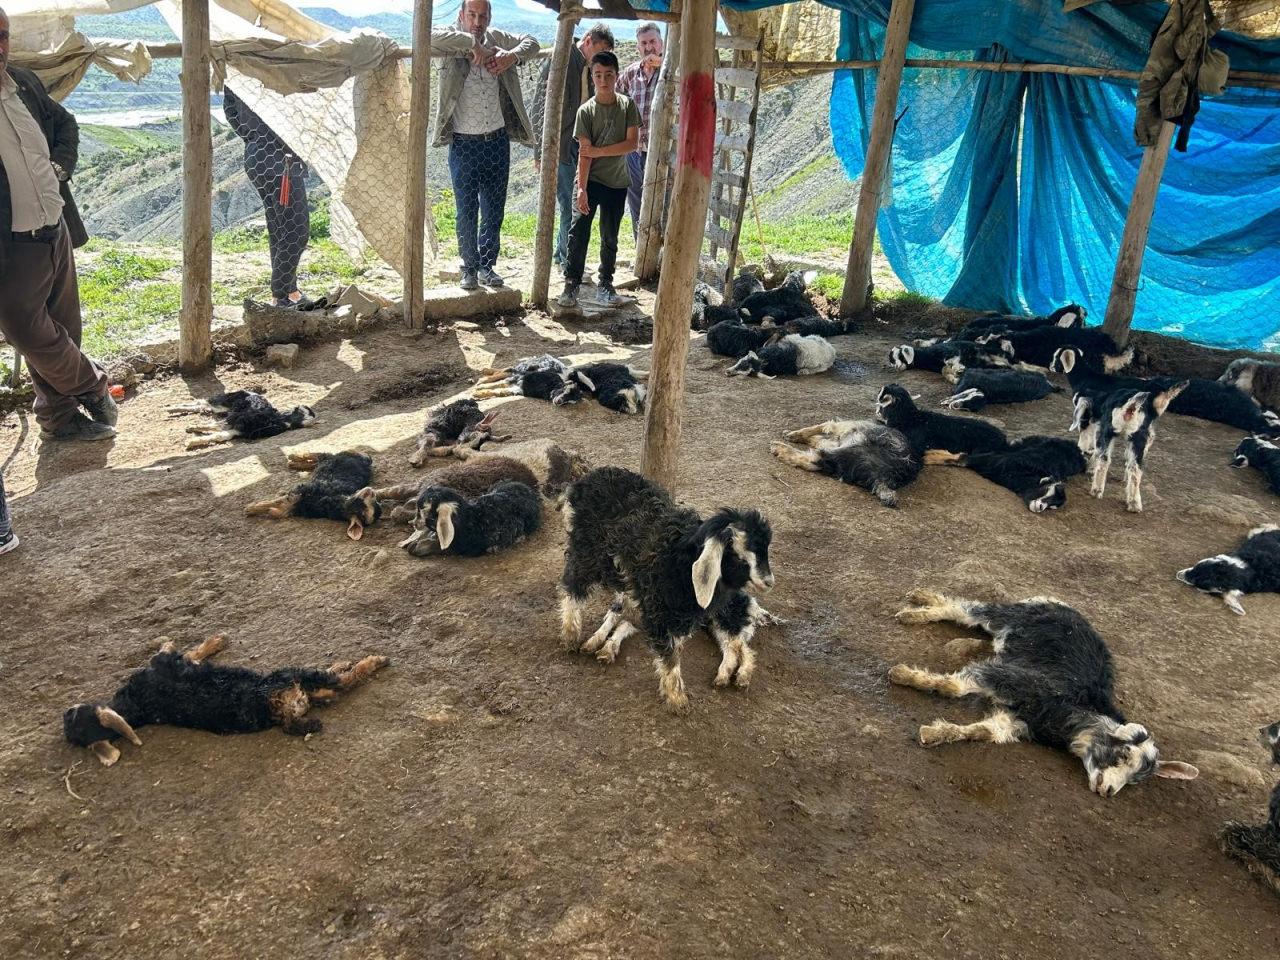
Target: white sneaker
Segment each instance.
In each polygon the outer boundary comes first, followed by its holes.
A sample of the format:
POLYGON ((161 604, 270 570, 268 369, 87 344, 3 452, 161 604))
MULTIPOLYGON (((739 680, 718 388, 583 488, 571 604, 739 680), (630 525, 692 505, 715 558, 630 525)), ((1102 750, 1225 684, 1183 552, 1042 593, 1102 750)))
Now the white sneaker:
POLYGON ((18 547, 20 542, 16 533, 11 533, 8 538, 0 542, 0 556, 14 550, 18 547))

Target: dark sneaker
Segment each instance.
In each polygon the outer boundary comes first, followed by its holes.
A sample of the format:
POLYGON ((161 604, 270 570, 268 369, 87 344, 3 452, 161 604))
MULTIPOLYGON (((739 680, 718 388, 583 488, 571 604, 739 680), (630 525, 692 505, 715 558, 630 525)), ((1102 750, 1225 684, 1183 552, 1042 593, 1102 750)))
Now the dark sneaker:
POLYGON ((86 394, 76 398, 79 403, 89 414, 93 421, 113 428, 118 423, 118 407, 108 391, 100 396, 86 394))
POLYGON ((557 304, 561 307, 566 309, 578 307, 578 294, 579 284, 571 281, 566 281, 564 288, 557 300, 557 304))
POLYGON ((611 284, 604 283, 599 285, 597 291, 596 300, 599 304, 612 307, 617 306, 623 302, 623 298, 618 294, 611 284))
POLYGON ((459 285, 462 290, 467 291, 476 291, 479 287, 479 283, 477 277, 476 271, 463 269, 459 285))
POLYGON ((491 268, 484 268, 480 270, 478 275, 479 283, 487 287, 500 288, 504 287, 504 280, 491 268))
POLYGON ((114 438, 116 434, 115 428, 96 422, 78 412, 65 425, 53 430, 42 428, 41 435, 43 439, 51 441, 99 441, 114 438))
POLYGON ((0 539, 0 556, 18 548, 20 542, 17 534, 11 532, 6 538, 0 539))

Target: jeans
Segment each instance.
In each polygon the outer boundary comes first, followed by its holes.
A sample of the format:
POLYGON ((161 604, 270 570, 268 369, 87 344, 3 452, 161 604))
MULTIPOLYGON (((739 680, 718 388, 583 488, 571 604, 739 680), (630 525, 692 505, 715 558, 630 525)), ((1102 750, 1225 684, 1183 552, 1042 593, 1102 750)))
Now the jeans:
POLYGON ((627 191, 627 203, 632 223, 633 240, 638 240, 638 224, 640 213, 645 169, 647 161, 647 152, 636 151, 627 155, 627 165, 631 183, 627 191))
POLYGON ((574 212, 573 205, 577 163, 577 149, 576 144, 572 148, 575 159, 570 163, 559 162, 557 172, 557 204, 560 216, 553 259, 558 264, 563 265, 567 258, 569 231, 574 212))
POLYGON ((587 190, 589 212, 585 215, 576 209, 570 231, 568 257, 565 269, 565 278, 567 282, 580 283, 583 278, 592 225, 597 208, 600 212, 601 255, 599 273, 600 285, 612 285, 617 255, 617 239, 626 204, 627 187, 612 188, 589 180, 587 190))
POLYGON ((510 145, 508 135, 503 131, 490 140, 460 138, 457 134, 449 147, 448 161, 455 197, 457 239, 462 269, 468 271, 494 268, 500 249, 500 234, 505 212, 510 164, 510 145))

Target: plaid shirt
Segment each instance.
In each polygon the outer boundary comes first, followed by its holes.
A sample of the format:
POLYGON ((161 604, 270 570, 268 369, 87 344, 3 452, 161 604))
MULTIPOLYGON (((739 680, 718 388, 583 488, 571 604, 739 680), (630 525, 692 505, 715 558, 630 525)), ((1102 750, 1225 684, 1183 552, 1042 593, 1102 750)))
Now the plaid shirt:
POLYGON ((623 70, 618 79, 617 90, 632 99, 640 112, 641 122, 637 152, 646 153, 649 133, 648 128, 651 106, 656 95, 660 70, 656 69, 646 77, 642 68, 642 61, 638 61, 623 70))

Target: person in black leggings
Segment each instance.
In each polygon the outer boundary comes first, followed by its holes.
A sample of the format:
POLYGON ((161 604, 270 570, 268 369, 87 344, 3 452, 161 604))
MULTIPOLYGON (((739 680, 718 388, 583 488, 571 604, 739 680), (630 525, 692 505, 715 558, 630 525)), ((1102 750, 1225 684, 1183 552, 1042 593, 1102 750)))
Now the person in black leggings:
POLYGON ((249 179, 261 197, 265 210, 272 268, 271 287, 273 305, 307 307, 310 303, 297 288, 296 275, 299 262, 309 240, 310 222, 305 182, 307 174, 307 166, 288 145, 226 85, 224 89, 224 113, 232 129, 245 143, 245 169, 249 179))

